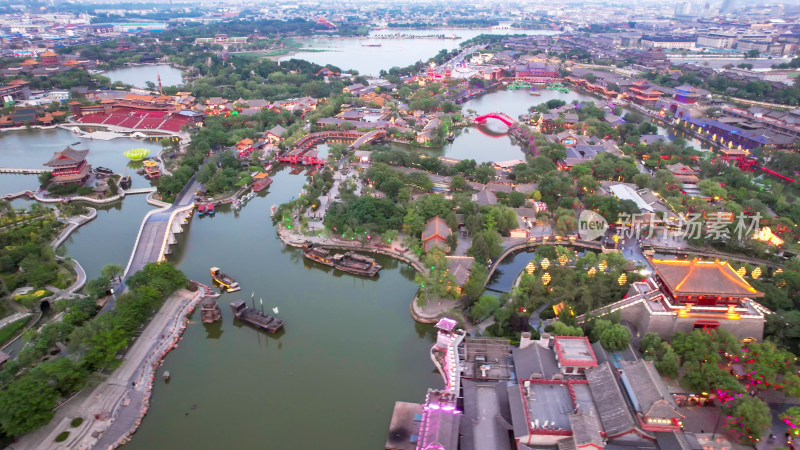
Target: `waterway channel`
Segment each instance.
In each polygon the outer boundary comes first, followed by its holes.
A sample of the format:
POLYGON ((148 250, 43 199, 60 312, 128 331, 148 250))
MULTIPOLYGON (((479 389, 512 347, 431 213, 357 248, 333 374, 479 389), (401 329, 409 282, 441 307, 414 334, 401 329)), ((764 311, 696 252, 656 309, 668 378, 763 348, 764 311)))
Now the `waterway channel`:
POLYGON ((160 74, 162 86, 178 86, 183 84, 182 71, 167 64, 157 64, 151 65, 129 66, 112 70, 102 73, 103 76, 109 77, 112 83, 119 81, 125 84, 128 84, 138 88, 146 88, 148 81, 158 86, 158 77, 160 74))
POLYGON ((269 215, 269 206, 290 200, 299 193, 306 177, 290 174, 289 168, 281 168, 267 192, 250 201, 237 216, 227 208, 220 208, 215 217, 194 217, 170 257, 190 278, 209 283, 209 266, 218 266, 238 279, 243 291, 223 295, 219 300, 223 314, 222 322, 210 325, 201 324, 197 313, 193 316, 178 349, 169 354, 161 371, 170 370, 171 380, 167 385, 158 376, 149 413, 134 438, 125 448, 144 449, 175 447, 206 449, 231 448, 263 448, 286 449, 319 446, 330 448, 365 449, 382 448, 393 404, 398 400, 422 402, 426 387, 441 387, 441 380, 427 357, 434 338, 434 328, 413 322, 408 311, 409 301, 416 289, 412 268, 388 258, 378 258, 384 268, 376 280, 345 275, 305 261, 300 250, 284 247, 276 237, 269 215), (248 299, 254 291, 257 307, 263 297, 265 309, 279 308, 279 314, 286 322, 286 332, 278 337, 268 336, 234 322, 227 303, 239 298, 248 299), (221 432, 208 432, 211 424, 221 432))

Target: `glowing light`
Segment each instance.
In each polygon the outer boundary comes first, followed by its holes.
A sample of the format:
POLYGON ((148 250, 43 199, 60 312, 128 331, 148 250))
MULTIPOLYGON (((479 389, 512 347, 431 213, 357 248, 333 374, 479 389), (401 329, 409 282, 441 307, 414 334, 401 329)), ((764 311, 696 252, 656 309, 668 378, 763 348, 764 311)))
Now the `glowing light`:
POLYGON ((621 287, 622 286, 627 282, 627 275, 624 273, 620 275, 620 276, 618 279, 618 283, 621 287))
POLYGON ((541 262, 540 264, 543 269, 547 270, 550 266, 551 263, 550 262, 548 258, 544 258, 541 262))
POLYGON ((551 277, 549 273, 545 272, 545 273, 542 277, 542 282, 544 286, 548 285, 551 280, 551 277))
POLYGON ((527 274, 533 274, 533 271, 534 273, 536 267, 534 262, 532 261, 531 261, 527 264, 526 269, 527 274))
POLYGON ((757 279, 761 276, 762 272, 760 267, 756 267, 752 272, 751 274, 752 278, 757 279))
POLYGON ((562 264, 562 266, 566 265, 569 259, 566 255, 561 255, 558 260, 561 266, 562 264))
POLYGON ((604 271, 608 268, 608 265, 606 261, 604 260, 600 262, 598 266, 599 270, 604 271))
POLYGON ((598 270, 594 267, 591 267, 587 273, 588 276, 590 277, 594 277, 597 271, 598 270))
POLYGON ((738 269, 736 273, 740 276, 742 277, 746 275, 747 271, 746 267, 742 266, 742 267, 738 269))
POLYGON ((772 232, 770 227, 763 227, 757 232, 753 234, 752 238, 760 241, 767 242, 776 246, 780 246, 784 244, 784 240, 779 237, 772 232))

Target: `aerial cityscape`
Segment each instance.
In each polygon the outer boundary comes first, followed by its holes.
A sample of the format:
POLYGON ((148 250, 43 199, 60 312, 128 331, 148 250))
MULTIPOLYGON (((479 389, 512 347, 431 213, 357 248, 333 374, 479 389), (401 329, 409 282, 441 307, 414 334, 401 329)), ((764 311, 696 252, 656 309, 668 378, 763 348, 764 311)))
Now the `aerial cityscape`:
POLYGON ((354 450, 800 449, 800 34, 800 3, 747 0, 508 2, 271 1, 0 1, 0 448, 15 449, 337 449, 354 450))

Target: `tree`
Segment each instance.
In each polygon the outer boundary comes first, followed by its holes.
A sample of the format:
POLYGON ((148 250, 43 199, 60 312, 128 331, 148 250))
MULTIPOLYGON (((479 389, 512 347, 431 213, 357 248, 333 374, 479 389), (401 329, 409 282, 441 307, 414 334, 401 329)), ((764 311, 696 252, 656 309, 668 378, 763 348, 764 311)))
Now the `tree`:
POLYGON ((599 339, 602 346, 608 351, 620 351, 628 346, 630 339, 630 334, 628 329, 624 325, 616 324, 611 325, 600 334, 599 339))
POLYGON ((38 177, 39 182, 41 187, 46 187, 49 185, 52 178, 52 172, 48 171, 47 171, 40 173, 38 177))
POLYGON ((470 317, 476 322, 477 322, 490 315, 499 307, 499 301, 498 297, 491 295, 484 295, 470 308, 470 317))
POLYGON ((477 259, 473 261, 469 278, 463 288, 464 293, 469 299, 473 301, 477 300, 484 291, 486 282, 488 277, 488 272, 486 266, 477 259))
POLYGON ((676 353, 669 347, 667 343, 662 343, 662 346, 667 346, 668 350, 663 355, 660 360, 655 361, 654 365, 661 375, 672 378, 677 378, 679 373, 680 363, 680 359, 676 353))
POLYGON ((522 193, 517 191, 513 191, 508 194, 508 201, 509 205, 513 208, 518 208, 524 206, 526 202, 526 196, 522 193))
POLYGON ((792 406, 778 417, 784 421, 787 425, 789 429, 788 431, 791 435, 796 436, 800 433, 800 407, 796 406, 792 406))
POLYGON ((649 187, 651 182, 651 178, 648 174, 640 173, 633 176, 633 181, 639 189, 644 189, 649 187))
POLYGON ((106 278, 110 280, 120 277, 123 273, 124 270, 122 266, 117 264, 108 264, 101 269, 101 277, 106 278))
POLYGON ((580 327, 567 325, 560 321, 556 321, 552 323, 552 335, 557 336, 582 336, 584 335, 583 331, 580 327))
POLYGON ((468 250, 467 254, 474 257, 478 261, 487 261, 498 256, 502 253, 502 249, 501 245, 502 240, 500 236, 496 231, 487 229, 479 232, 473 236, 472 245, 468 250))
POLYGON ((738 399, 730 414, 734 418, 727 422, 728 429, 736 434, 741 442, 754 443, 759 441, 764 434, 768 432, 772 419, 770 409, 764 401, 758 398, 745 396, 738 399))

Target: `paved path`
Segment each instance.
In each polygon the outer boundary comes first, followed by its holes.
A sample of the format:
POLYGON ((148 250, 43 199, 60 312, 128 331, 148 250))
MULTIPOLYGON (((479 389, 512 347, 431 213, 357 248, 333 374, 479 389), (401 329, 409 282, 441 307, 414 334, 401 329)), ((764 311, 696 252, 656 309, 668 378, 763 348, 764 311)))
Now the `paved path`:
POLYGON ((207 291, 202 287, 196 292, 180 291, 167 299, 161 309, 145 328, 141 336, 133 343, 124 357, 121 365, 101 384, 92 390, 83 391, 57 408, 55 416, 48 425, 24 436, 9 448, 14 450, 29 449, 79 449, 95 447, 105 449, 117 444, 136 428, 146 410, 155 370, 164 354, 175 345, 185 326, 186 317, 203 298, 207 291), (57 445, 53 440, 63 431, 70 431, 69 439, 57 445), (69 422, 76 417, 81 417, 85 420, 80 426, 73 428, 69 422), (102 420, 97 417, 108 417, 110 420, 102 420))
POLYGON ((0 329, 18 320, 33 315, 29 312, 18 312, 0 320, 0 329))

